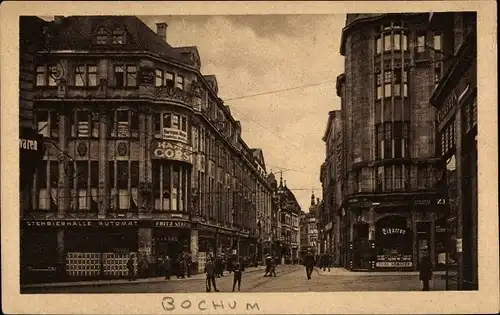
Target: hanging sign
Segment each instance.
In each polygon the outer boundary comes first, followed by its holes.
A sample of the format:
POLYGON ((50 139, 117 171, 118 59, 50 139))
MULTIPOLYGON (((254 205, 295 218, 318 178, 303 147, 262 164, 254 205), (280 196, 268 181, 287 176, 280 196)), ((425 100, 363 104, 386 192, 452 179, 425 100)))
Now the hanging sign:
POLYGON ((382 228, 382 234, 385 235, 395 235, 393 234, 401 235, 405 235, 407 231, 405 230, 407 229, 397 228, 382 228))

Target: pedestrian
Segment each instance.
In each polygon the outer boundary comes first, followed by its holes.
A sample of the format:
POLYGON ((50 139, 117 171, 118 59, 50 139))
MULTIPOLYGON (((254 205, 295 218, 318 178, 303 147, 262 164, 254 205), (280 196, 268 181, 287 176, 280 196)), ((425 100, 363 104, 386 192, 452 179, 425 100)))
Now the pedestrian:
POLYGON ((215 292, 219 292, 219 291, 216 286, 215 275, 215 267, 212 256, 210 257, 205 266, 204 270, 206 274, 206 291, 210 293, 212 284, 215 292))
POLYGON ((186 270, 187 276, 189 279, 191 275, 192 261, 192 257, 191 253, 187 253, 186 258, 186 270))
POLYGON ((164 270, 165 280, 170 280, 171 276, 171 264, 172 264, 171 260, 169 256, 166 256, 165 260, 163 262, 163 266, 164 270))
POLYGON ((304 258, 304 265, 306 269, 306 271, 307 279, 310 280, 311 278, 312 272, 314 268, 315 263, 315 259, 314 255, 310 252, 308 252, 304 258))
POLYGON ((423 291, 429 291, 429 282, 432 278, 432 265, 429 257, 427 253, 425 253, 422 258, 420 264, 419 273, 419 277, 423 284, 422 292, 423 291))
POLYGON ((271 268, 271 261, 272 257, 269 255, 267 255, 265 260, 266 268, 265 272, 264 277, 268 276, 269 272, 270 274, 271 268))
POLYGON ((142 276, 142 278, 147 278, 148 276, 149 263, 145 254, 144 254, 140 262, 140 268, 142 276))
POLYGON ((242 269, 238 261, 234 267, 234 273, 233 286, 232 290, 234 293, 236 284, 238 284, 238 291, 240 291, 242 275, 242 269))
POLYGON ((134 259, 134 255, 132 254, 131 253, 127 262, 128 276, 128 280, 131 281, 135 281, 134 259))

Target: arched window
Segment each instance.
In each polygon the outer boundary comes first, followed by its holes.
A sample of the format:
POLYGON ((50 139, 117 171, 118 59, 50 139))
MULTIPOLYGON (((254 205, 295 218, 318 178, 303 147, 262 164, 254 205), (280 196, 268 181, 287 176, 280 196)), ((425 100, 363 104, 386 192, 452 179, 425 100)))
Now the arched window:
POLYGON ((108 39, 108 35, 104 27, 100 27, 97 32, 96 41, 97 44, 107 44, 108 39))
POLYGON ((119 45, 124 44, 124 32, 119 28, 117 27, 113 29, 112 36, 112 44, 115 45, 119 45))

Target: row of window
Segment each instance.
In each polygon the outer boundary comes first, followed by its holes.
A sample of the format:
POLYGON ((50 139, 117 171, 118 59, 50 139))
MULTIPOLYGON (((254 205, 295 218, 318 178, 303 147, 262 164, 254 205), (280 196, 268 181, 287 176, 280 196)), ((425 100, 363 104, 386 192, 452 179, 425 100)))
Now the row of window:
POLYGON ((172 164, 165 164, 160 162, 154 161, 152 170, 153 178, 153 191, 155 203, 153 207, 157 210, 168 211, 187 211, 188 207, 188 193, 189 181, 191 177, 189 168, 182 165, 172 164))
POLYGON ((396 69, 392 71, 381 71, 376 74, 376 96, 377 100, 384 98, 395 96, 396 97, 408 97, 408 74, 407 70, 396 69))
POLYGON ((184 77, 175 73, 166 71, 160 69, 156 69, 155 72, 155 86, 157 87, 164 86, 174 88, 183 89, 184 87, 184 77))
MULTIPOLYGON (((408 43, 407 34, 405 34, 403 30, 398 29, 392 32, 384 32, 376 37, 376 53, 381 54, 382 52, 401 51, 408 51, 408 43)), ((427 51, 426 36, 425 32, 420 32, 417 34, 416 41, 415 50, 417 53, 421 53, 427 51)), ((442 47, 441 48, 442 34, 435 34, 433 38, 433 44, 432 49, 435 51, 441 51, 442 47)))
POLYGON ((440 139, 441 155, 444 155, 455 148, 455 127, 453 119, 440 133, 440 139))
MULTIPOLYGON (((392 165, 388 166, 379 166, 376 171, 376 191, 399 191, 411 189, 410 184, 410 167, 405 165, 392 165)), ((429 172, 427 166, 418 167, 417 186, 412 189, 425 189, 429 188, 430 182, 429 172)), ((362 192, 361 182, 362 184, 361 173, 357 172, 355 175, 356 192, 362 192)))
POLYGON ((475 97, 472 102, 468 103, 463 106, 464 116, 464 132, 467 133, 473 128, 477 126, 477 98, 475 97))
POLYGON ((409 122, 387 122, 376 125, 377 146, 376 151, 376 159, 404 158, 409 156, 408 152, 409 126, 409 122))
MULTIPOLYGON (((79 64, 74 67, 74 85, 79 87, 84 86, 94 87, 98 85, 98 68, 96 64, 79 64)), ((119 87, 136 87, 138 83, 137 78, 137 65, 130 65, 122 64, 120 65, 115 65, 113 74, 114 86, 119 87)), ((36 68, 36 86, 56 86, 56 81, 59 71, 56 65, 38 65, 36 68)))

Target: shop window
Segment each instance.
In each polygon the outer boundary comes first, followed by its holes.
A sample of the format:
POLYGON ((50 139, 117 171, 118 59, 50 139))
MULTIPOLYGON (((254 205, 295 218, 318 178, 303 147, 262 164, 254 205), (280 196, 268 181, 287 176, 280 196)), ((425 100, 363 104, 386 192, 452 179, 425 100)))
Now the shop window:
POLYGON ((184 77, 179 75, 177 75, 176 78, 176 88, 180 89, 184 89, 184 77))
POLYGON ((99 45, 107 44, 108 40, 108 35, 106 29, 102 27, 100 27, 97 32, 96 35, 96 43, 99 45))

